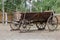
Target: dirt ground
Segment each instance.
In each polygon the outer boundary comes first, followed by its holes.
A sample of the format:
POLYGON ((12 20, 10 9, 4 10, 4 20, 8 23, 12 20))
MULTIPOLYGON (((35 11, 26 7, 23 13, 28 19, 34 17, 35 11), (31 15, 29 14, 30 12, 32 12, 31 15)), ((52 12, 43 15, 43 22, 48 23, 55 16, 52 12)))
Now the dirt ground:
POLYGON ((0 23, 0 40, 60 40, 60 24, 58 27, 55 31, 49 32, 48 29, 43 30, 41 31, 42 30, 38 31, 35 25, 32 27, 30 28, 32 29, 36 29, 34 30, 29 31, 31 32, 22 33, 21 34, 19 30, 17 31, 10 31, 11 29, 8 23, 7 26, 5 23, 4 25, 0 23))

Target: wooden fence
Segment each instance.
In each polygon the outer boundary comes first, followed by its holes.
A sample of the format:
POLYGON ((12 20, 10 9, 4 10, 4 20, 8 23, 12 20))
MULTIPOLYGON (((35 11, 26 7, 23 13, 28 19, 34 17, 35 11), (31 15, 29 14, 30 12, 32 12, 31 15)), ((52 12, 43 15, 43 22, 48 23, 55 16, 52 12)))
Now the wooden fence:
MULTIPOLYGON (((9 23, 12 19, 13 15, 11 14, 7 14, 8 19, 7 17, 8 21, 9 23)), ((2 22, 2 18, 3 16, 2 12, 0 12, 0 24, 2 22)), ((5 21, 5 16, 4 19, 5 21)))
MULTIPOLYGON (((8 18, 8 22, 10 22, 12 20, 13 16, 12 14, 8 14, 7 16, 8 18)), ((3 18, 2 13, 2 12, 0 12, 0 22, 2 22, 2 16, 3 18)), ((56 15, 58 19, 58 23, 60 23, 60 15, 56 15)))

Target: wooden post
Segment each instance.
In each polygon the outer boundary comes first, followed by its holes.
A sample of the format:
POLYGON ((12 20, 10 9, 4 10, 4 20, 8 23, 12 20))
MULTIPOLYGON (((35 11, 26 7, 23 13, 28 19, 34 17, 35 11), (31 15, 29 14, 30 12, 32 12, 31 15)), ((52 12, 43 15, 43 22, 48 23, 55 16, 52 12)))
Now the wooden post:
POLYGON ((8 22, 7 13, 5 13, 5 24, 9 23, 8 22))
POLYGON ((3 15, 2 22, 4 25, 4 0, 2 0, 2 13, 3 15))

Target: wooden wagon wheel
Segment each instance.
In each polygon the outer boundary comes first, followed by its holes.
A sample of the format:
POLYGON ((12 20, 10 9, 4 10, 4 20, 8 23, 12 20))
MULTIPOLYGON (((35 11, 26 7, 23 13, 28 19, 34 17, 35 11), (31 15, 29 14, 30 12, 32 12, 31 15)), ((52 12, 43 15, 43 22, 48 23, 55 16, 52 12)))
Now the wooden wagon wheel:
POLYGON ((15 21, 12 21, 10 24, 11 31, 12 30, 19 30, 20 26, 19 28, 19 23, 15 21))
POLYGON ((58 18, 55 16, 50 16, 47 21, 47 26, 49 30, 50 31, 54 31, 58 26, 58 18))
POLYGON ((42 23, 42 25, 39 21, 37 24, 36 22, 36 25, 39 31, 40 30, 44 30, 46 26, 46 23, 42 23))
POLYGON ((22 20, 19 26, 20 28, 20 32, 25 32, 29 31, 31 27, 29 26, 29 22, 26 20, 22 20))

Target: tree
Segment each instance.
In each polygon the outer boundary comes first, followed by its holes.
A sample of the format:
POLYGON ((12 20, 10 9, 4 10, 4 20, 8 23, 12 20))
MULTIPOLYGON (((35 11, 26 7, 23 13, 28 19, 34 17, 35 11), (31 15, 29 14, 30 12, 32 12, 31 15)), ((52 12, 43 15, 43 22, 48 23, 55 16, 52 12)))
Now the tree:
POLYGON ((0 11, 2 11, 2 1, 0 0, 0 11))
POLYGON ((5 5, 5 11, 7 12, 11 12, 15 11, 19 4, 20 5, 21 4, 21 0, 6 0, 5 3, 4 7, 5 5))
MULTIPOLYGON (((42 8, 42 11, 54 9, 56 12, 60 12, 60 0, 37 0, 36 2, 33 0, 33 4, 32 2, 33 5, 32 12, 36 12, 34 11, 40 12, 42 8)), ((25 6, 26 0, 6 0, 4 4, 5 4, 4 7, 5 7, 5 11, 8 12, 12 12, 16 10, 23 12, 28 12, 27 8, 26 10, 26 4, 25 6)), ((1 8, 2 8, 1 4, 2 6, 1 1, 2 0, 0 0, 0 10, 3 10, 1 8)))

